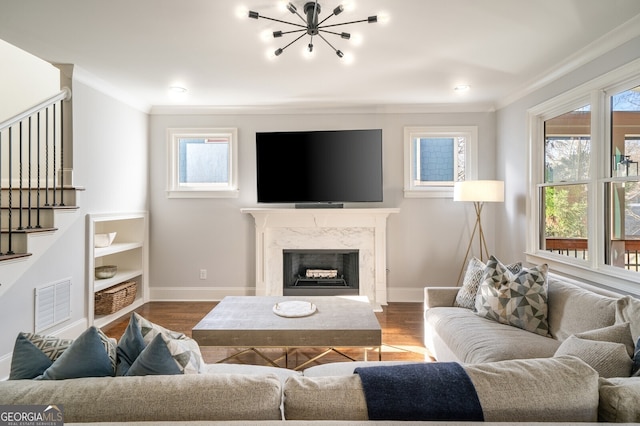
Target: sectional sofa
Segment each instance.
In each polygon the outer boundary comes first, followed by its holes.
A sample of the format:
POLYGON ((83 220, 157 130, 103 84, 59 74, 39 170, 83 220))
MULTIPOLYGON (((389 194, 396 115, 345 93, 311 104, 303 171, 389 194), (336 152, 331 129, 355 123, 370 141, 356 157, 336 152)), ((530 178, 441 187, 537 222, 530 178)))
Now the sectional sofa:
POLYGON ((405 424, 420 423, 456 425, 475 423, 470 411, 488 423, 553 424, 611 422, 640 422, 640 377, 628 377, 618 372, 631 370, 634 352, 629 342, 640 334, 640 306, 635 299, 613 293, 600 294, 577 282, 552 275, 548 282, 548 337, 479 316, 473 309, 454 305, 461 289, 450 287, 425 287, 425 343, 440 362, 345 362, 315 366, 300 372, 274 367, 228 364, 203 364, 192 374, 73 378, 64 380, 12 380, 0 382, 0 406, 60 404, 64 407, 65 424, 170 424, 174 425, 259 424, 405 424), (441 367, 462 370, 463 377, 441 375, 441 367), (627 357, 613 367, 608 366, 620 355, 627 357), (628 341, 620 343, 621 330, 629 334, 628 341), (473 393, 461 393, 470 383, 473 393), (418 417, 432 421, 415 421, 418 417))

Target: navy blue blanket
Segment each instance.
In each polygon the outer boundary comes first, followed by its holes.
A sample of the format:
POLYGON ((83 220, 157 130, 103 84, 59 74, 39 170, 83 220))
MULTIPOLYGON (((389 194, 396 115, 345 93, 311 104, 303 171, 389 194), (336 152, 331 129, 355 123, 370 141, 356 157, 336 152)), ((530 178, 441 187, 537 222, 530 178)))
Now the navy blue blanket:
POLYGON ((366 367, 355 368, 354 373, 359 374, 363 387, 370 420, 395 420, 418 421, 438 420, 447 421, 484 421, 483 412, 474 386, 466 372, 458 363, 440 363, 436 362, 366 367))

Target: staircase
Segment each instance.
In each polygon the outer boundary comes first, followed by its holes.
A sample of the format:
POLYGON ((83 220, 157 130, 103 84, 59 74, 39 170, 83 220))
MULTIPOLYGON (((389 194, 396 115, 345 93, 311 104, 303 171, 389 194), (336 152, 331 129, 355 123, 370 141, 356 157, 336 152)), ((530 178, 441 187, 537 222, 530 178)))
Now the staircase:
MULTIPOLYGON (((76 195, 81 188, 74 188, 65 181, 65 146, 71 146, 66 141, 71 140, 64 116, 66 102, 70 101, 71 93, 69 89, 64 89, 56 95, 0 124, 0 277, 0 296, 12 284, 11 279, 16 266, 9 266, 20 261, 26 261, 37 252, 46 251, 47 247, 40 239, 36 244, 32 237, 52 234, 58 231, 60 213, 77 210, 76 195)), ((50 238, 49 246, 56 238, 50 238)), ((29 265, 20 267, 26 269, 29 265)))

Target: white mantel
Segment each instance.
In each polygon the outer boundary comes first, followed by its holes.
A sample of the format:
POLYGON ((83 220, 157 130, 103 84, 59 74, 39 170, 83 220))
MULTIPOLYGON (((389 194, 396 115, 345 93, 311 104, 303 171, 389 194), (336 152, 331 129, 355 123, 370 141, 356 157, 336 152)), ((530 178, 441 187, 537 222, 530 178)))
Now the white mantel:
POLYGON ((256 295, 279 296, 283 294, 283 250, 292 249, 357 249, 359 253, 359 295, 368 297, 374 306, 387 305, 386 268, 386 222, 389 214, 398 213, 400 209, 392 208, 332 208, 308 209, 246 208, 241 211, 252 215, 255 219, 256 233, 256 295))

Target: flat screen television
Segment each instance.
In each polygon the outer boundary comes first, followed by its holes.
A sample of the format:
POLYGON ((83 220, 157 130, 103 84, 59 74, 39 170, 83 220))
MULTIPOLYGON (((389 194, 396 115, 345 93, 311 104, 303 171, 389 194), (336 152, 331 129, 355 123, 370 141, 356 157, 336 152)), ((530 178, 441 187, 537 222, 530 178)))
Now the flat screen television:
POLYGON ((363 130, 268 132, 256 132, 257 190, 258 203, 295 203, 297 207, 312 207, 316 204, 322 207, 347 202, 383 202, 382 149, 382 129, 377 129, 363 130))

